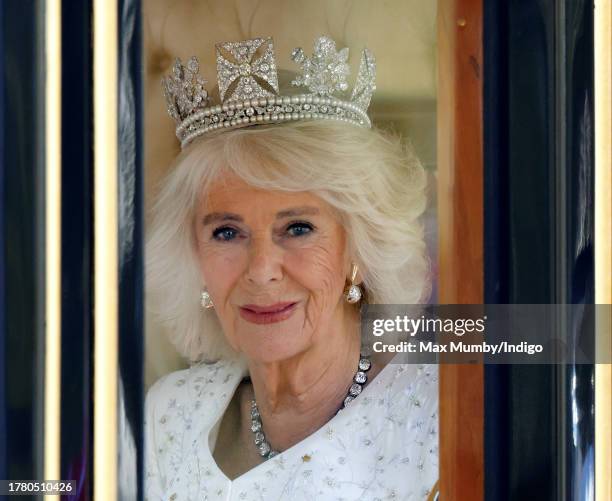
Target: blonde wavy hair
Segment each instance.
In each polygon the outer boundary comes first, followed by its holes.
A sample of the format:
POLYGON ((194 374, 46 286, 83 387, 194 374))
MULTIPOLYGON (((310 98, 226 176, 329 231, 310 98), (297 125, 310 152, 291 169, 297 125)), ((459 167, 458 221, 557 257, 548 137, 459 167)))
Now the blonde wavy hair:
POLYGON ((203 285, 197 265, 194 234, 194 210, 212 182, 225 172, 232 172, 254 187, 289 192, 312 192, 338 210, 347 235, 350 255, 360 268, 368 304, 419 304, 429 296, 429 266, 420 217, 426 206, 424 170, 412 150, 397 137, 374 129, 366 129, 332 121, 310 121, 223 131, 200 138, 178 156, 164 184, 153 210, 153 219, 146 246, 146 280, 147 306, 155 319, 161 323, 178 351, 190 361, 213 360, 237 356, 226 342, 214 310, 201 309, 199 298, 203 285))

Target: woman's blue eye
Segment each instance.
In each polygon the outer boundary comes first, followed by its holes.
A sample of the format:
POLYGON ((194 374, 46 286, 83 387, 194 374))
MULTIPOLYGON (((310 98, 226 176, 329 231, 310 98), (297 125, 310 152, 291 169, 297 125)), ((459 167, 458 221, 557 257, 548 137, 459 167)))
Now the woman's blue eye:
POLYGON ((232 240, 237 236, 238 232, 236 229, 229 227, 222 227, 214 230, 213 233, 213 238, 217 240, 224 241, 228 241, 232 240))
POLYGON ((287 231, 291 236, 296 237, 302 236, 308 234, 313 231, 313 226, 307 223, 294 223, 287 227, 287 231))

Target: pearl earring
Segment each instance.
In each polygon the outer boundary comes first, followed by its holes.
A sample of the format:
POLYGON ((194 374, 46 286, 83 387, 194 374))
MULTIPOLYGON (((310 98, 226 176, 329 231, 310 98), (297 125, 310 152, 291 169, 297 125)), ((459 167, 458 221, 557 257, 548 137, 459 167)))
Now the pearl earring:
POLYGON ((354 283, 355 281, 358 270, 358 266, 355 264, 353 264, 351 273, 350 284, 345 297, 347 302, 351 304, 357 303, 361 300, 362 296, 362 290, 360 286, 354 283))
POLYGON ((200 301, 202 308, 207 309, 213 308, 214 306, 212 299, 209 293, 206 289, 202 289, 200 297, 200 301))

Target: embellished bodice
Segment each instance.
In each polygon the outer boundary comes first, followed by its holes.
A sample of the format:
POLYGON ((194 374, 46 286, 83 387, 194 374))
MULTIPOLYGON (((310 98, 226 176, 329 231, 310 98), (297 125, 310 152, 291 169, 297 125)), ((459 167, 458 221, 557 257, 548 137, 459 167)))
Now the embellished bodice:
POLYGON ((357 500, 361 501, 383 499, 426 500, 438 477, 438 372, 436 365, 406 365, 390 363, 369 383, 358 397, 321 428, 294 446, 232 480, 223 473, 214 461, 212 453, 221 419, 245 373, 242 365, 234 361, 222 361, 214 364, 197 364, 186 370, 174 372, 160 379, 149 391, 146 402, 146 499, 150 501, 215 500, 357 500))

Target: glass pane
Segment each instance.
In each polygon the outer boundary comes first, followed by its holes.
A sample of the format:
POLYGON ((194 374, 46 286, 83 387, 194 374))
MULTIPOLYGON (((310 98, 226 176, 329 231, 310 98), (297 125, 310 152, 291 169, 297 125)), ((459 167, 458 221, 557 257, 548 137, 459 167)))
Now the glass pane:
POLYGON ((181 496, 193 489, 230 499, 259 495, 270 498, 397 496, 432 494, 438 478, 438 367, 402 364, 395 358, 374 353, 360 361, 360 307, 367 303, 410 303, 437 301, 435 278, 428 264, 437 262, 436 180, 436 67, 437 35, 435 2, 406 2, 397 0, 375 9, 374 3, 268 2, 257 5, 144 3, 145 89, 147 337, 146 384, 147 481, 152 495, 181 496), (368 107, 369 96, 351 95, 354 84, 367 86, 372 57, 365 47, 376 57, 376 90, 368 107), (175 71, 167 84, 168 106, 158 82, 175 71), (197 79, 190 57, 197 56, 204 87, 197 79), (182 65, 173 70, 175 58, 180 56, 182 65))

